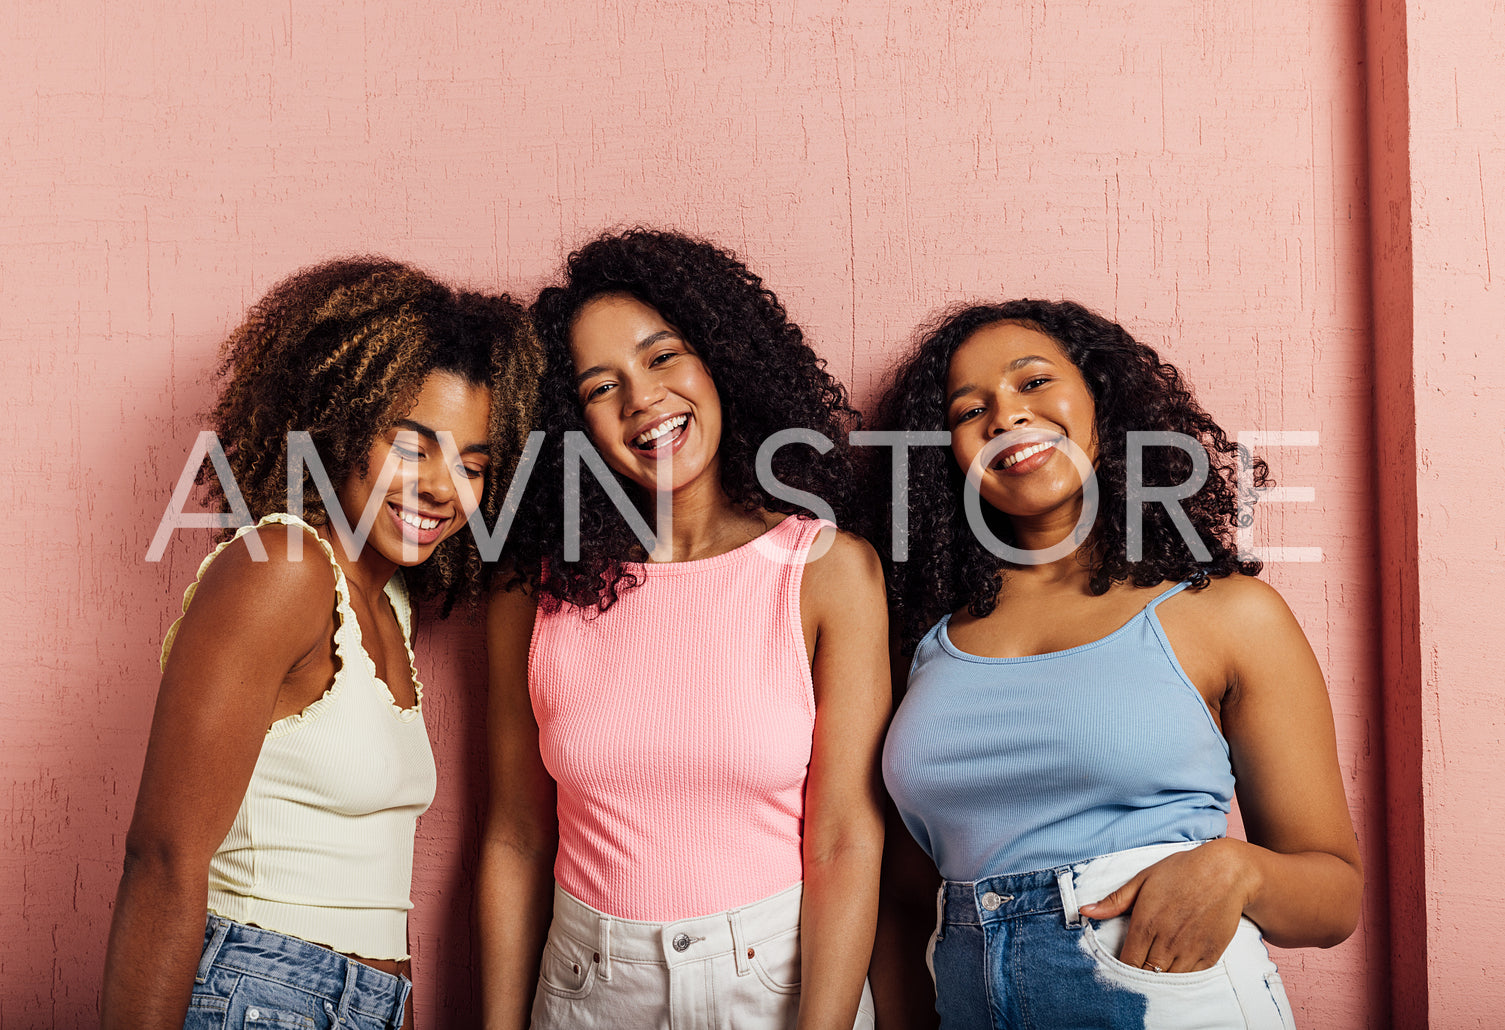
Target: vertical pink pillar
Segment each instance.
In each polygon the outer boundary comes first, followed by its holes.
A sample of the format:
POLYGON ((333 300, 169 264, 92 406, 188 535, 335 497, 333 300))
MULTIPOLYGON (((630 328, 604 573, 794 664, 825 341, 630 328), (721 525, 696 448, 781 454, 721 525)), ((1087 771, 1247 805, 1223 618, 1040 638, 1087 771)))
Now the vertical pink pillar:
POLYGON ((1416 417, 1412 368, 1413 334, 1405 0, 1370 0, 1366 21, 1367 48, 1374 364, 1377 514, 1386 791, 1387 869, 1368 869, 1369 890, 1388 890, 1391 1025, 1417 1028, 1427 1024, 1427 933, 1422 789, 1421 686, 1417 580, 1416 417))
POLYGON ((1505 717, 1501 703, 1499 595, 1505 560, 1497 511, 1505 486, 1501 329, 1505 322, 1505 285, 1493 285, 1493 262, 1505 262, 1505 251, 1488 237, 1491 214, 1499 221, 1505 186, 1505 104, 1477 84, 1498 71, 1505 7, 1448 4, 1433 0, 1371 0, 1367 10, 1379 526, 1380 530, 1391 943, 1392 1026, 1445 1028, 1490 1025, 1505 1013, 1505 980, 1497 974, 1505 944, 1497 929, 1505 919, 1497 872, 1504 840, 1505 788, 1497 774, 1505 717))

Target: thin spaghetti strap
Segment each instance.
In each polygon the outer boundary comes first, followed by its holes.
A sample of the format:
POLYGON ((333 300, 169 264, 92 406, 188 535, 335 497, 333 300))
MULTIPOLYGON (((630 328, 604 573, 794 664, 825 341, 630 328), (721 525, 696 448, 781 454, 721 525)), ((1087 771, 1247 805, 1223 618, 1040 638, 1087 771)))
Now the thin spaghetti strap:
POLYGON ((1146 605, 1145 611, 1152 611, 1157 607, 1165 600, 1172 596, 1181 592, 1189 587, 1191 582, 1190 580, 1183 580, 1168 590, 1159 595, 1146 605))

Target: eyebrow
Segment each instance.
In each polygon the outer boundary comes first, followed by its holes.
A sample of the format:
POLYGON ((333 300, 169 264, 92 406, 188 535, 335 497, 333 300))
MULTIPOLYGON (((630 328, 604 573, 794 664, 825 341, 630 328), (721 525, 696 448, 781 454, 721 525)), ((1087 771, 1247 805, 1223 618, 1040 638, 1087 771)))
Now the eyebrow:
MULTIPOLYGON (((1004 369, 1004 373, 1011 373, 1031 364, 1038 363, 1050 363, 1050 359, 1039 355, 1026 355, 1013 360, 1004 369)), ((949 395, 946 402, 948 406, 960 397, 979 388, 974 384, 964 384, 949 395)))
MULTIPOLYGON (((394 424, 394 428, 401 430, 407 430, 415 432, 425 439, 437 444, 438 440, 437 431, 423 424, 410 419, 398 419, 394 424)), ((487 444, 471 444, 461 449, 461 453, 475 453, 489 457, 490 449, 487 444)))
MULTIPOLYGON (((665 338, 683 339, 673 329, 665 329, 651 333, 638 343, 634 349, 634 355, 639 354, 665 338)), ((576 376, 574 382, 577 387, 588 378, 611 371, 606 366, 597 365, 583 371, 576 376)))

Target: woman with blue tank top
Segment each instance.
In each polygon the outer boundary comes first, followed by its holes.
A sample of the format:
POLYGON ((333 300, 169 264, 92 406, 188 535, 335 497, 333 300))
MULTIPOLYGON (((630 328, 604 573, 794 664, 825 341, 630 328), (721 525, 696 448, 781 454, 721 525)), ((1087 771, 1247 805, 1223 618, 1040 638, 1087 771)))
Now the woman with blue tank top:
MULTIPOLYGON (((1119 326, 1075 304, 1018 301, 956 310, 923 334, 881 403, 884 428, 950 432, 950 449, 920 446, 911 452, 908 559, 892 564, 893 603, 901 652, 912 655, 908 683, 885 743, 883 774, 898 815, 940 874, 927 960, 942 1028, 1288 1028, 1294 1025, 1284 988, 1263 944, 1329 947, 1347 938, 1357 922, 1363 873, 1339 774, 1330 705, 1312 649, 1279 594, 1255 578, 1261 565, 1235 550, 1241 469, 1255 488, 1267 482, 1266 466, 1245 456, 1195 400, 1180 374, 1119 326), (1236 794, 1249 841, 1227 838, 1227 813, 1236 794)), ((918 968, 922 935, 888 931, 931 903, 914 885, 916 862, 891 855, 882 942, 895 968, 918 968)), ((897 977, 879 977, 880 1017, 907 1011, 907 1024, 934 1020, 897 977)))

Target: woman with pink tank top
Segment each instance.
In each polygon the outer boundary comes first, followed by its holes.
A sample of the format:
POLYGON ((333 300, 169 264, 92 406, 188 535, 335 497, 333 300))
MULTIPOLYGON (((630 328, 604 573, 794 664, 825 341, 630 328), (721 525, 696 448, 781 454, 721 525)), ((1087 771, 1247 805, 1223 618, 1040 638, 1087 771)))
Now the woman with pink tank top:
POLYGON ((564 284, 543 290, 532 312, 550 361, 539 408, 548 439, 532 478, 534 497, 513 530, 540 565, 494 593, 489 616, 491 807, 483 839, 478 898, 487 1027, 740 1028, 872 1026, 872 1003, 865 979, 874 933, 883 833, 877 759, 890 701, 882 572, 871 546, 810 512, 850 512, 853 483, 845 438, 856 413, 776 299, 738 259, 710 244, 671 233, 638 229, 600 237, 569 257, 564 284), (780 449, 764 441, 789 428, 818 433, 780 449))

